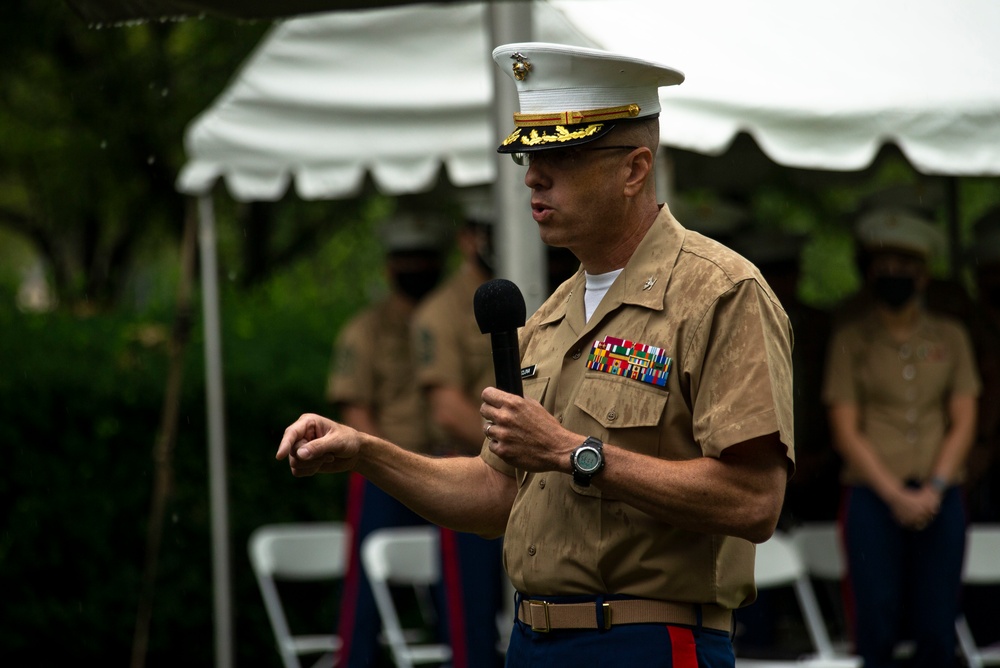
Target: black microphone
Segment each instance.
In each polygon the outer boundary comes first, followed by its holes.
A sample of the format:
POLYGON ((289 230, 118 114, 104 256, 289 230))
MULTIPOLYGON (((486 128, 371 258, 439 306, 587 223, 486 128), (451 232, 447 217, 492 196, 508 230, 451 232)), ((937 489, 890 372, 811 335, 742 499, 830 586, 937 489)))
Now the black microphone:
POLYGON ((474 311, 476 320, 482 334, 490 333, 491 338, 492 351, 497 389, 523 397, 523 390, 520 372, 520 358, 517 329, 526 323, 526 306, 522 295, 517 285, 507 279, 494 279, 484 283, 477 289, 474 299, 474 311))

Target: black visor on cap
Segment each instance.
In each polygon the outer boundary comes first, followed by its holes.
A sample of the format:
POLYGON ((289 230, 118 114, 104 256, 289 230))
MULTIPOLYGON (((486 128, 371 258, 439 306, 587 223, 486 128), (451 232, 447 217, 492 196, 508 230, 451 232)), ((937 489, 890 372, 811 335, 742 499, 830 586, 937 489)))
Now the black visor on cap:
POLYGON ((496 152, 507 154, 532 152, 549 149, 570 147, 589 143, 606 135, 616 126, 617 122, 602 122, 598 123, 586 123, 571 125, 517 127, 498 148, 496 152))

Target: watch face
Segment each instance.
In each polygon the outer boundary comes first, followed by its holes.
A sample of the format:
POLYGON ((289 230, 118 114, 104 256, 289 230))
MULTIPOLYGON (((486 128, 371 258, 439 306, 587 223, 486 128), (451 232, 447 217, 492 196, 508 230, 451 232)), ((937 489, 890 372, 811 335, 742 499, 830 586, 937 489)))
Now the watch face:
POLYGON ((577 454, 577 467, 583 471, 588 472, 597 469, 600 463, 600 456, 598 452, 591 448, 586 448, 580 450, 577 454))

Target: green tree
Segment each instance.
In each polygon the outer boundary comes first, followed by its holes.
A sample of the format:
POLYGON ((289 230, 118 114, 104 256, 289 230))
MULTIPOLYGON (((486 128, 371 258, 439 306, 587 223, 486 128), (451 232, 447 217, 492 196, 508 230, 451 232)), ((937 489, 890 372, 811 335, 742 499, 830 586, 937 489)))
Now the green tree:
POLYGON ((145 249, 178 245, 183 221, 183 198, 174 190, 174 179, 183 161, 182 140, 185 125, 217 95, 233 71, 267 28, 267 23, 240 23, 210 19, 179 22, 149 22, 132 26, 100 29, 88 25, 60 1, 8 2, 0 29, 0 166, 0 224, 28 238, 45 263, 60 301, 72 306, 88 305, 101 308, 117 301, 136 259, 145 249))

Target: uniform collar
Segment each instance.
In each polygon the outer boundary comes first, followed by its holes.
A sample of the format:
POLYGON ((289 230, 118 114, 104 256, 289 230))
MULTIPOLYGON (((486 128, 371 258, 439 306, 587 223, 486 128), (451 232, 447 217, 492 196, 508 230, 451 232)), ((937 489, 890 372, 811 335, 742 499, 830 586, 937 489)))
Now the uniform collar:
MULTIPOLYGON (((897 346, 901 343, 893 338, 884 324, 874 304, 870 304, 864 317, 865 327, 871 340, 878 340, 893 346, 897 346)), ((918 312, 917 318, 910 336, 910 340, 917 338, 930 338, 930 323, 926 309, 921 307, 918 312)))
MULTIPOLYGON (((604 315, 624 304, 637 306, 655 310, 663 310, 665 294, 676 260, 681 248, 686 231, 673 217, 665 203, 650 228, 607 294, 591 320, 591 324, 598 322, 604 315)), ((581 269, 572 279, 569 293, 559 304, 555 304, 549 314, 542 319, 541 324, 551 324, 568 317, 574 329, 583 330, 585 277, 581 269)))

